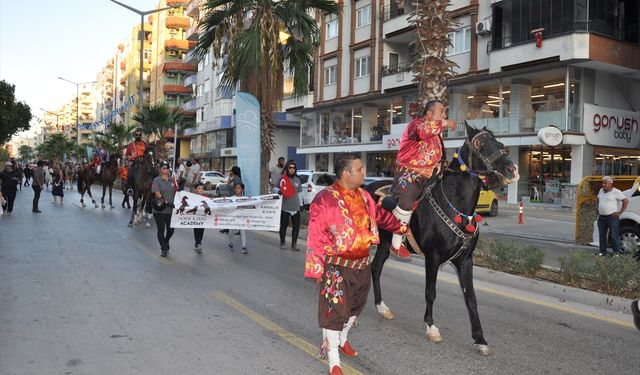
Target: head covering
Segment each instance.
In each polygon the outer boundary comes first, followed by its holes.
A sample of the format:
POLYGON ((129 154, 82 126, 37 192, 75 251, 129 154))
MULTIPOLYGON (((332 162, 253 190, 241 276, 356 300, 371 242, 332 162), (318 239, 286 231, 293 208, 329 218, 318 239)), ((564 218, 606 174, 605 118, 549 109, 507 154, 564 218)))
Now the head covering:
POLYGON ((166 166, 167 167, 169 167, 169 163, 166 161, 161 161, 159 165, 160 165, 160 169, 161 168, 166 166))

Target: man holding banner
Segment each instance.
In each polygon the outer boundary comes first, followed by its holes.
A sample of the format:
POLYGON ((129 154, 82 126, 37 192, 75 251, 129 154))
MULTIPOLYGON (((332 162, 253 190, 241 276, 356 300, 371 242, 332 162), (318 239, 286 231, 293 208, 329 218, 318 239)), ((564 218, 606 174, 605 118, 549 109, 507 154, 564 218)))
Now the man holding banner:
POLYGON ((371 282, 369 251, 371 245, 380 242, 375 218, 376 212, 376 204, 368 192, 360 187, 364 181, 365 170, 359 154, 348 154, 338 157, 335 166, 335 172, 339 180, 320 192, 313 201, 310 208, 307 250, 304 276, 322 282, 318 308, 318 321, 323 333, 323 343, 319 354, 328 357, 330 374, 342 374, 339 355, 339 351, 350 357, 358 356, 358 352, 353 349, 347 339, 348 332, 365 306, 371 282))

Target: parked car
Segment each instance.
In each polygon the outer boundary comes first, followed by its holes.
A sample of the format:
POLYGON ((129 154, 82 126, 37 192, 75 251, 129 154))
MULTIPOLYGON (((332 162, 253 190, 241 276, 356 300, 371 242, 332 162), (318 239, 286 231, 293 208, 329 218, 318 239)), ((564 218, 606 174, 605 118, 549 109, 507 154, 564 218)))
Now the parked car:
POLYGON ((364 180, 363 186, 366 187, 370 184, 374 182, 381 181, 388 181, 390 185, 393 181, 393 178, 391 177, 375 177, 371 176, 373 177, 365 177, 364 180))
MULTIPOLYGON (((640 179, 629 189, 622 192, 628 198, 629 202, 627 207, 620 217, 619 228, 619 235, 621 243, 621 250, 626 253, 631 253, 640 258, 640 179)), ((593 226, 592 242, 589 245, 599 247, 599 233, 596 219, 593 226)))
POLYGON ((228 196, 232 196, 234 193, 234 188, 226 183, 226 178, 222 181, 216 185, 215 190, 217 196, 221 196, 225 197, 228 196))
POLYGON ((221 172, 217 171, 202 171, 201 174, 201 181, 204 185, 204 190, 214 190, 218 184, 222 182, 226 182, 226 178, 221 172))
POLYGON ((485 214, 492 217, 498 215, 498 202, 497 197, 494 191, 481 189, 476 208, 476 212, 481 214, 485 214))
POLYGON ((336 181, 337 178, 335 174, 326 172, 317 172, 309 170, 298 170, 297 173, 303 186, 303 190, 300 194, 301 204, 304 209, 308 209, 308 207, 319 191, 332 184, 336 181))

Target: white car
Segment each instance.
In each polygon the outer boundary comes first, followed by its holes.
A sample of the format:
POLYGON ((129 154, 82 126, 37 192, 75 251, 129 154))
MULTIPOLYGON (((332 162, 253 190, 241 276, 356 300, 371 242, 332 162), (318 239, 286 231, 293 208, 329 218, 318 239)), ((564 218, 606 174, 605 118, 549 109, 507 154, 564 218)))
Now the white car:
POLYGON ((227 178, 221 172, 217 171, 202 171, 201 174, 201 181, 204 185, 204 190, 214 190, 218 184, 222 182, 226 182, 227 178))
MULTIPOLYGON (((619 235, 621 242, 621 250, 626 253, 636 254, 640 258, 640 181, 637 181, 631 189, 626 190, 622 193, 628 198, 629 203, 626 209, 620 217, 619 228, 619 235)), ((599 247, 599 233, 596 219, 594 223, 593 235, 593 239, 590 245, 599 247)))
POLYGON ((303 189, 299 195, 303 209, 308 209, 308 207, 319 191, 332 184, 337 180, 335 174, 326 172, 317 172, 309 170, 298 170, 297 173, 301 181, 303 189))

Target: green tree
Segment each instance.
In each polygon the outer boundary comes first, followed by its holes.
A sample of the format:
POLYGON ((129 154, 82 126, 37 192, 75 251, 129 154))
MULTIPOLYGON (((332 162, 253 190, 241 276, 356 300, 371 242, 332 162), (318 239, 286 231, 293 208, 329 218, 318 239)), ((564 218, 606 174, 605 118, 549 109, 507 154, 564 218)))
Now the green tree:
POLYGON ((62 161, 64 155, 71 156, 77 149, 75 142, 67 138, 63 134, 57 133, 48 137, 44 142, 37 146, 38 156, 41 159, 47 159, 55 161, 62 161))
POLYGON ((19 132, 24 131, 29 129, 32 116, 30 107, 23 102, 16 102, 15 93, 15 86, 10 84, 1 79, 0 84, 0 144, 3 144, 9 141, 13 135, 19 132))
POLYGON ((135 125, 127 125, 123 123, 121 124, 111 121, 107 125, 105 132, 97 132, 94 137, 96 142, 102 143, 107 149, 110 154, 117 152, 121 152, 131 138, 131 132, 135 129, 135 125))
POLYGON ((411 19, 416 26, 418 37, 412 43, 417 49, 418 55, 412 67, 415 74, 414 80, 419 86, 419 102, 422 103, 426 100, 439 99, 446 103, 448 82, 454 75, 453 68, 458 66, 447 58, 447 50, 451 43, 448 37, 449 33, 455 31, 455 22, 446 10, 450 3, 450 0, 432 0, 428 1, 416 1, 416 16, 411 19))
MULTIPOLYGON (((133 119, 140 124, 140 128, 148 135, 152 135, 157 140, 157 144, 161 146, 160 149, 164 151, 164 146, 167 140, 165 136, 168 130, 173 130, 176 124, 179 133, 196 125, 192 122, 184 121, 182 114, 182 109, 176 107, 172 109, 164 105, 152 106, 144 109, 134 115, 133 119)), ((166 155, 161 155, 162 158, 166 158, 166 155)))
POLYGON ((33 161, 34 157, 34 152, 33 148, 27 145, 21 145, 18 149, 18 154, 20 155, 20 159, 25 162, 29 162, 33 161))
POLYGON ((10 156, 8 151, 5 147, 1 147, 0 145, 0 161, 8 161, 10 156))
POLYGON ((313 14, 339 14, 341 7, 335 0, 211 0, 205 3, 200 28, 202 32, 196 50, 197 55, 204 56, 212 48, 215 62, 223 61, 222 67, 223 73, 221 82, 222 86, 235 87, 239 82, 241 90, 248 92, 255 96, 260 104, 261 138, 261 191, 268 191, 268 168, 270 156, 274 146, 273 134, 275 127, 274 113, 278 108, 283 93, 282 78, 286 66, 292 74, 294 85, 293 96, 300 97, 308 92, 308 72, 312 69, 320 34, 317 23, 313 14))

